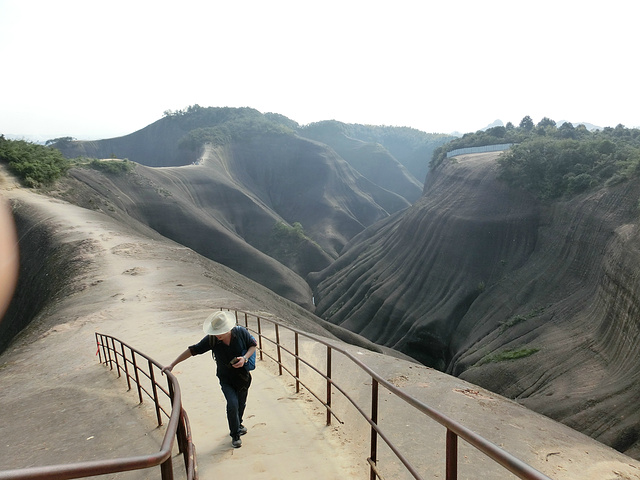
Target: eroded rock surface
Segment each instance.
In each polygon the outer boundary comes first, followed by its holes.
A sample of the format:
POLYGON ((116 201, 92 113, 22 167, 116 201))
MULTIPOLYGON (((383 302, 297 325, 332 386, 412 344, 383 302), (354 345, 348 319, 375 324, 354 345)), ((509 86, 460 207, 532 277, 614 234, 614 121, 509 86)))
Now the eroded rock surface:
POLYGON ((512 190, 496 180, 496 153, 460 157, 429 176, 423 197, 407 211, 380 222, 354 238, 334 265, 309 277, 318 302, 317 314, 381 344, 399 349, 422 362, 514 399, 528 407, 560 421, 630 455, 640 457, 640 416, 636 408, 640 390, 640 364, 637 346, 640 333, 638 206, 640 182, 628 182, 551 204, 541 204, 524 192, 512 190))

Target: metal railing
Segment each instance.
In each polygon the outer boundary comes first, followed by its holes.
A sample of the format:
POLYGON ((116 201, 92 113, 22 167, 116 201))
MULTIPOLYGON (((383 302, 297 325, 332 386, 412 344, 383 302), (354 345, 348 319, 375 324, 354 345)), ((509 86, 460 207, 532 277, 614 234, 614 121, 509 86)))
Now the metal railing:
POLYGON ((143 403, 143 393, 153 400, 158 426, 162 426, 163 414, 169 419, 159 452, 150 454, 121 458, 11 470, 0 471, 0 480, 61 480, 88 477, 149 468, 160 466, 162 480, 173 480, 173 467, 172 452, 176 438, 178 450, 183 455, 187 480, 197 480, 196 455, 186 411, 182 407, 181 394, 177 378, 167 371, 167 389, 157 383, 155 370, 161 371, 162 366, 144 354, 113 337, 95 333, 100 362, 117 371, 119 377, 124 374, 130 391, 134 382, 137 390, 139 402, 143 403), (160 393, 163 393, 169 406, 163 408, 160 393))
POLYGON ((458 480, 458 438, 462 439, 477 450, 519 478, 527 480, 550 480, 550 478, 464 426, 409 395, 386 380, 346 350, 321 338, 281 324, 276 321, 242 311, 223 308, 221 310, 234 311, 238 323, 243 325, 257 336, 259 356, 261 360, 266 356, 277 364, 281 376, 284 370, 295 379, 296 394, 300 392, 300 385, 326 408, 326 424, 330 426, 332 417, 341 422, 332 406, 333 390, 338 391, 370 425, 370 455, 368 459, 371 480, 384 478, 379 465, 378 450, 378 440, 381 439, 413 478, 419 479, 423 478, 402 452, 400 447, 395 445, 379 424, 380 387, 446 428, 445 449, 445 462, 446 480, 458 480), (369 377, 371 382, 370 413, 368 414, 332 377, 333 351, 340 353, 369 377), (301 336, 326 347, 326 357, 323 371, 300 356, 300 347, 299 340, 301 336), (321 393, 314 392, 308 383, 302 382, 300 369, 301 363, 320 376, 326 386, 326 392, 321 393), (293 346, 286 346, 281 339, 281 329, 293 333, 293 346), (273 339, 266 333, 264 327, 265 321, 273 326, 273 339), (293 365, 288 366, 283 360, 283 353, 288 354, 293 361, 293 365), (274 352, 270 355, 264 344, 269 344, 274 352))
MULTIPOLYGON (((299 394, 301 385, 326 409, 326 425, 331 425, 332 417, 342 423, 332 404, 333 391, 338 391, 369 425, 370 429, 368 466, 371 480, 384 479, 380 464, 378 440, 382 440, 408 473, 417 480, 424 478, 379 424, 380 386, 389 393, 446 428, 445 447, 445 464, 446 480, 458 480, 458 438, 462 440, 517 477, 526 480, 551 480, 550 478, 474 432, 413 397, 386 380, 348 351, 320 337, 283 325, 277 321, 242 311, 222 308, 234 312, 238 323, 242 324, 257 336, 259 359, 269 358, 277 364, 280 376, 285 371, 295 379, 295 389, 299 394), (371 380, 370 414, 342 387, 335 381, 332 374, 333 352, 339 353, 352 363, 371 380), (324 370, 300 356, 300 336, 326 348, 324 370), (301 379, 301 364, 319 375, 327 390, 323 393, 314 392, 309 381, 301 379), (293 346, 287 346, 281 337, 281 329, 293 335, 293 346), (289 367, 283 359, 283 353, 288 354, 293 361, 293 367, 289 367), (273 326, 273 338, 263 327, 265 321, 273 326)), ((187 480, 197 480, 196 456, 186 412, 182 408, 180 388, 175 376, 167 371, 167 390, 157 383, 155 372, 163 369, 161 365, 142 353, 113 337, 96 333, 96 340, 100 362, 116 370, 119 376, 124 374, 130 391, 135 383, 139 400, 143 402, 143 393, 153 400, 158 426, 162 426, 162 415, 168 416, 169 420, 160 451, 149 455, 98 461, 1 471, 0 480, 20 480, 33 479, 60 480, 86 477, 161 466, 162 480, 173 480, 172 450, 175 435, 179 452, 183 454, 187 480), (162 406, 160 392, 170 400, 171 412, 162 406), (140 367, 138 357, 143 358, 148 371, 140 367)))

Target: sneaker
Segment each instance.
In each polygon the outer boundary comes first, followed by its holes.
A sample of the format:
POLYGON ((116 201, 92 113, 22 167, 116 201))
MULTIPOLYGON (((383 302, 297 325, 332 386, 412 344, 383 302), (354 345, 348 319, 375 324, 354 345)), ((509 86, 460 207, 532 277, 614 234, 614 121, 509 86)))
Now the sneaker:
POLYGON ((247 428, 245 426, 241 425, 240 426, 238 430, 238 434, 241 436, 246 434, 247 432, 247 428))
POLYGON ((233 448, 237 448, 241 447, 242 443, 241 439, 240 439, 239 435, 235 435, 237 436, 234 436, 232 442, 232 446, 233 448))

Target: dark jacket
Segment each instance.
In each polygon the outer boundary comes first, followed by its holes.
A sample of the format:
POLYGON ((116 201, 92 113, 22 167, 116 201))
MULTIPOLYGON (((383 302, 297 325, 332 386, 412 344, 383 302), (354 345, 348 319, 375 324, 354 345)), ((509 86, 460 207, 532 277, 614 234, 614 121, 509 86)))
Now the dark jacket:
MULTIPOLYGON (((192 355, 197 355, 212 351, 212 355, 217 365, 216 374, 220 379, 227 377, 235 370, 230 364, 231 360, 236 357, 243 356, 251 346, 257 346, 256 340, 244 326, 236 326, 231 331, 231 340, 228 346, 214 336, 207 335, 201 341, 194 345, 188 347, 192 355)), ((248 371, 255 366, 255 353, 250 360, 243 368, 248 371)))

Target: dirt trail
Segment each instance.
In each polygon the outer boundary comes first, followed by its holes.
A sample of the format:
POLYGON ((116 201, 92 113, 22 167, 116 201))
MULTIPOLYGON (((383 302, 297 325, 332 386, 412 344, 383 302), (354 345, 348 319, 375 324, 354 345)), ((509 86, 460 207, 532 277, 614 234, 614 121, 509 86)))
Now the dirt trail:
MULTIPOLYGON (((14 190, 12 199, 36 206, 48 223, 54 218, 58 232, 69 241, 84 239, 87 250, 78 254, 91 258, 91 263, 97 266, 95 277, 85 279, 87 288, 61 302, 47 315, 33 323, 0 358, 0 409, 10 421, 0 424, 0 435, 3 439, 0 470, 28 466, 43 465, 155 451, 160 434, 154 427, 154 416, 148 406, 136 407, 136 394, 126 392, 126 383, 97 362, 94 331, 115 336, 166 365, 188 345, 202 338, 201 323, 214 306, 242 304, 243 300, 202 275, 202 268, 191 251, 176 244, 142 239, 114 225, 110 219, 99 214, 41 196, 14 190), (129 444, 118 446, 118 439, 129 439, 129 444)), ((261 362, 254 374, 245 424, 249 429, 241 449, 231 448, 226 421, 224 399, 217 382, 211 356, 204 355, 189 360, 175 368, 191 423, 201 478, 215 478, 251 472, 251 478, 365 478, 357 475, 343 477, 355 462, 346 450, 335 448, 330 429, 308 417, 307 407, 261 362)), ((149 478, 158 478, 155 470, 149 478)))

